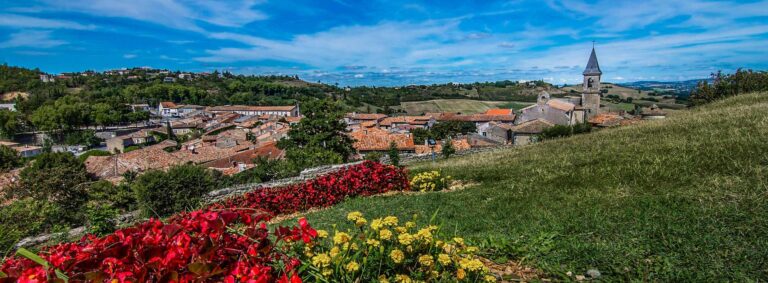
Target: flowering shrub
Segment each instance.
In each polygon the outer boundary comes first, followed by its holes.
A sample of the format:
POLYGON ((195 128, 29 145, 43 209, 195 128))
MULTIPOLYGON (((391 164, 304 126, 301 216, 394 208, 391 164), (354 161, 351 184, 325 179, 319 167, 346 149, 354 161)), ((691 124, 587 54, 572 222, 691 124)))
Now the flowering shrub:
POLYGON ((326 231, 318 230, 318 240, 294 249, 295 257, 301 258, 307 271, 304 278, 314 282, 417 282, 421 281, 434 282, 496 282, 496 277, 488 274, 488 270, 480 260, 475 257, 476 247, 467 246, 461 238, 454 238, 450 240, 441 240, 435 237, 439 228, 435 226, 418 227, 412 222, 407 222, 400 225, 398 218, 392 216, 374 219, 369 223, 360 212, 352 212, 346 217, 357 226, 356 230, 336 231, 331 235, 326 231))
POLYGON ((360 165, 352 166, 330 174, 324 175, 304 183, 277 188, 259 190, 213 205, 212 208, 218 209, 235 207, 257 209, 273 215, 292 213, 318 207, 326 207, 340 202, 349 197, 356 196, 365 196, 393 191, 410 189, 406 173, 402 169, 392 166, 370 161, 366 161, 360 165))
POLYGON ((410 183, 411 187, 415 190, 424 191, 440 191, 449 188, 452 181, 451 176, 444 176, 438 171, 429 171, 420 173, 413 177, 410 183))
POLYGON ((193 281, 240 282, 270 282, 278 280, 286 281, 292 277, 298 280, 298 273, 295 269, 299 264, 298 260, 282 253, 276 246, 282 243, 311 242, 318 233, 303 219, 299 221, 300 227, 277 227, 273 233, 268 232, 264 221, 268 218, 253 213, 249 210, 226 210, 222 211, 198 211, 173 217, 167 224, 155 219, 121 230, 102 238, 89 235, 77 242, 60 244, 44 250, 40 255, 52 268, 47 268, 27 258, 9 258, 0 268, 8 277, 23 282, 45 282, 57 277, 53 270, 64 272, 71 281, 112 282, 189 282, 193 281))
POLYGON ((40 255, 45 265, 28 258, 10 257, 0 267, 0 281, 37 282, 53 281, 63 273, 73 282, 198 282, 202 281, 221 282, 302 282, 298 268, 302 264, 299 259, 284 253, 298 246, 310 245, 319 234, 302 218, 298 227, 276 227, 272 233, 267 228, 266 221, 279 214, 332 205, 352 196, 377 194, 393 190, 409 190, 406 173, 395 167, 372 162, 367 162, 299 184, 275 189, 264 189, 192 212, 175 215, 165 223, 155 219, 120 230, 101 238, 89 234, 75 243, 63 243, 43 250, 40 255))

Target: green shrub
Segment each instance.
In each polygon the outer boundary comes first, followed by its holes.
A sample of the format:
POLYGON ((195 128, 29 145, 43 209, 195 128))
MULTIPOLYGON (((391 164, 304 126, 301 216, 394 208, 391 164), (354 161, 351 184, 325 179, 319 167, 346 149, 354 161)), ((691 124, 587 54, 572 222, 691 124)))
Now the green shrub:
POLYGON ((166 216, 176 212, 188 210, 198 207, 203 195, 217 187, 220 180, 221 174, 215 171, 206 169, 195 165, 181 165, 170 168, 167 172, 156 170, 149 171, 138 177, 131 186, 135 195, 139 208, 145 216, 166 216))
POLYGON ((17 151, 9 147, 4 145, 0 145, 0 172, 4 172, 12 169, 17 167, 21 165, 21 160, 19 155, 17 151))
POLYGON ((397 147, 397 145, 393 140, 390 144, 388 151, 389 158, 390 160, 390 164, 394 166, 399 166, 400 157, 399 155, 399 151, 397 147))
POLYGON ((116 222, 115 220, 119 214, 118 210, 112 207, 111 205, 100 202, 92 202, 87 205, 87 226, 89 233, 101 236, 113 232, 116 227, 116 222))
POLYGON ((37 201, 30 198, 17 200, 10 204, 0 208, 0 256, 7 254, 13 246, 20 240, 26 237, 32 236, 49 231, 54 225, 61 224, 56 221, 58 215, 62 213, 61 209, 57 206, 49 202, 37 201))
POLYGON ((384 155, 380 152, 371 152, 366 154, 365 153, 364 159, 367 160, 372 161, 379 162, 383 156, 384 155))
POLYGON ((124 211, 130 211, 136 209, 136 199, 130 186, 126 184, 114 185, 108 181, 103 180, 91 184, 89 188, 89 199, 93 201, 97 201, 108 204, 112 207, 124 211))
POLYGON ((448 158, 456 152, 456 150, 453 145, 452 141, 449 137, 444 143, 442 147, 441 154, 442 154, 444 158, 448 158))

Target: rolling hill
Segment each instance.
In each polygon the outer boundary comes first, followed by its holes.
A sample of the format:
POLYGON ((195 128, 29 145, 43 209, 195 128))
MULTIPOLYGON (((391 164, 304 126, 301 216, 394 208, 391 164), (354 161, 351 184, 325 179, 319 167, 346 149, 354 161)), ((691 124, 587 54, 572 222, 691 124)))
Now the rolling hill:
POLYGON ((411 165, 409 169, 412 173, 430 170, 441 170, 469 186, 461 190, 352 199, 335 207, 304 215, 317 227, 331 229, 350 211, 361 211, 372 218, 393 214, 406 219, 418 214, 418 222, 429 222, 431 215, 443 228, 442 233, 466 235, 469 240, 482 245, 491 258, 512 258, 545 271, 549 276, 572 280, 566 273, 582 274, 589 269, 598 269, 606 281, 660 281, 664 282, 761 281, 768 279, 768 184, 768 93, 738 96, 686 111, 665 120, 654 121, 521 147, 411 165))

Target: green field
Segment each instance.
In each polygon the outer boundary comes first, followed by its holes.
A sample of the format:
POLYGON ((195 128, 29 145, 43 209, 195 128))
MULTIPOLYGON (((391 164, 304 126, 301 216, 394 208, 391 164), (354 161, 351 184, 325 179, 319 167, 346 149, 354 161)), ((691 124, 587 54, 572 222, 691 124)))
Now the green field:
POLYGON ((734 281, 739 282, 768 280, 768 137, 768 94, 744 95, 686 111, 665 120, 654 121, 546 142, 536 145, 459 157, 432 163, 415 164, 408 169, 412 172, 438 169, 474 186, 459 191, 351 199, 335 207, 305 215, 317 228, 332 229, 336 224, 345 226, 344 215, 350 211, 363 211, 369 218, 390 215, 408 218, 418 214, 420 222, 426 222, 434 213, 443 233, 462 235, 485 248, 491 258, 510 257, 545 271, 549 277, 574 279, 565 275, 568 270, 579 275, 592 268, 600 270, 603 280, 610 281, 714 282, 734 281))
POLYGON ((415 115, 427 112, 459 112, 467 114, 481 113, 493 108, 513 108, 518 109, 531 104, 529 103, 503 101, 483 101, 463 99, 438 99, 440 100, 435 100, 408 102, 401 102, 401 109, 405 110, 408 114, 415 115))

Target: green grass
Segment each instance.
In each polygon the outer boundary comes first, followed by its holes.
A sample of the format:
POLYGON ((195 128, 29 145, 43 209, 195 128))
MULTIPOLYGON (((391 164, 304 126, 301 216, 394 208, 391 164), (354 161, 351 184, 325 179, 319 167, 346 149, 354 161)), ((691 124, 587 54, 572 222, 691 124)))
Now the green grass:
POLYGON ((410 114, 419 114, 427 112, 459 112, 469 114, 481 113, 493 108, 521 108, 531 104, 530 103, 526 103, 503 101, 483 101, 464 99, 440 99, 436 100, 406 102, 401 102, 401 108, 410 114))
POLYGON ((307 214, 307 218, 317 227, 329 229, 336 223, 343 225, 346 212, 360 210, 369 218, 390 215, 409 218, 416 213, 425 222, 434 212, 447 233, 462 235, 478 244, 492 237, 497 242, 514 242, 507 250, 511 255, 554 276, 569 271, 579 274, 591 268, 598 268, 608 281, 655 281, 674 282, 751 281, 768 279, 768 94, 758 95, 743 95, 684 112, 664 120, 654 121, 546 142, 536 145, 413 165, 410 172, 439 169, 461 180, 477 182, 477 186, 454 192, 388 196, 352 199, 330 209, 307 214))

